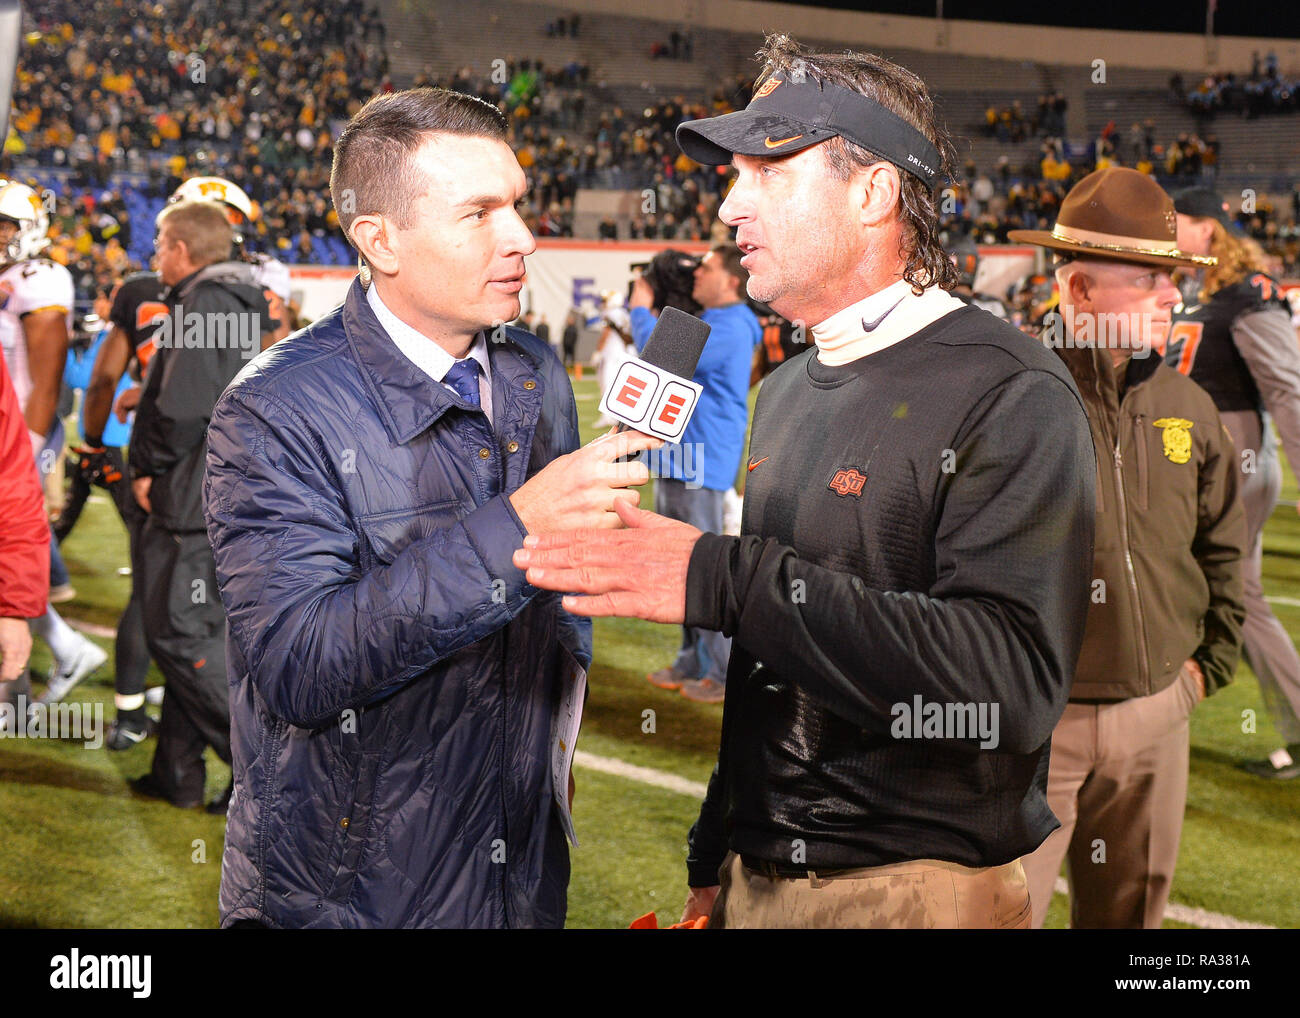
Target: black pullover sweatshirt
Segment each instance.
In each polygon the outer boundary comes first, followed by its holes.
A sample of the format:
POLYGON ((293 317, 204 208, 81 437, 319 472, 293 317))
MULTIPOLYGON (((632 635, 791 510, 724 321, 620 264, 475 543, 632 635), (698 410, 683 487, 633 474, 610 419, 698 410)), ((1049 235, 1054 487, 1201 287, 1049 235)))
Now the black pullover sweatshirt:
POLYGON ((690 557, 685 623, 733 635, 719 759, 690 841, 689 884, 713 886, 727 850, 793 870, 840 869, 932 857, 977 867, 1001 864, 1033 851, 1058 825, 1045 800, 1050 736, 1065 707, 1087 612, 1093 551, 1096 461, 1087 421, 1074 381, 1053 351, 982 310, 969 307, 952 312, 892 346, 841 367, 824 366, 812 351, 780 367, 764 384, 754 415, 741 537, 704 535, 690 557))

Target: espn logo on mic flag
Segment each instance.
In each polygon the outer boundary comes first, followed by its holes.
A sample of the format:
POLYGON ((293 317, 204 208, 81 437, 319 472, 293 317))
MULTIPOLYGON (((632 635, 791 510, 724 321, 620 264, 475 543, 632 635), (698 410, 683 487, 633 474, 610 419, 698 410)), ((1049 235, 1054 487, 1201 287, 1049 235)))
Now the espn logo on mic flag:
POLYGON ((688 425, 703 387, 689 379, 684 379, 639 359, 630 359, 622 364, 601 402, 600 410, 637 431, 659 437, 671 442, 677 442, 688 425))

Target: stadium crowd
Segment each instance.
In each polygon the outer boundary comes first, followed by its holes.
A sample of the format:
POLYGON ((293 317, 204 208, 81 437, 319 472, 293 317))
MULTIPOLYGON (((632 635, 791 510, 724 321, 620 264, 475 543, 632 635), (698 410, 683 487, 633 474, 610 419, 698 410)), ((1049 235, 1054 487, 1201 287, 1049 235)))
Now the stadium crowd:
POLYGON ((332 136, 368 96, 392 89, 383 43, 385 32, 376 7, 367 10, 361 0, 338 4, 313 0, 287 5, 277 0, 245 0, 226 11, 198 6, 179 15, 174 5, 53 0, 34 9, 15 88, 14 111, 5 151, 11 174, 32 177, 57 200, 54 257, 66 258, 79 282, 105 283, 112 273, 139 266, 147 258, 152 224, 138 235, 131 230, 131 206, 152 216, 185 177, 216 173, 238 183, 260 206, 261 214, 251 228, 250 243, 290 261, 336 261, 337 249, 325 258, 317 248, 337 223, 326 199, 332 136))
POLYGON ((1008 107, 999 108, 991 105, 984 111, 984 132, 1002 142, 1021 142, 1028 137, 1049 136, 1059 136, 1065 133, 1065 116, 1069 105, 1064 93, 1040 94, 1034 112, 1027 116, 1020 101, 1016 100, 1008 107))
MULTIPOLYGON (((326 193, 333 138, 367 96, 393 89, 386 49, 388 34, 377 6, 358 0, 336 5, 320 0, 243 0, 226 14, 196 7, 176 21, 170 5, 55 0, 34 10, 16 88, 14 118, 5 148, 6 173, 38 185, 52 219, 50 256, 69 267, 82 300, 147 262, 152 226, 135 230, 133 221, 151 218, 186 177, 219 174, 242 187, 259 209, 245 242, 288 263, 342 264, 351 260, 326 193), (230 23, 256 25, 251 34, 230 32, 230 23)), ((487 67, 462 66, 449 75, 419 74, 413 84, 439 85, 487 98, 508 115, 515 151, 530 180, 524 219, 539 237, 574 237, 577 193, 584 188, 640 191, 643 201, 631 216, 606 218, 590 230, 600 239, 718 240, 716 211, 731 177, 688 160, 672 138, 677 122, 743 108, 753 81, 742 75, 726 79, 706 100, 651 92, 641 109, 610 104, 597 72, 576 54, 560 65, 509 55, 487 67)), ((1068 151, 1063 141, 1067 99, 1058 92, 1041 94, 1034 108, 989 106, 984 116, 987 133, 1005 142, 1042 138, 1039 156, 1018 167, 1005 155, 992 167, 964 166, 944 225, 986 243, 1004 242, 1008 231, 1050 223, 1070 184, 1099 167, 1129 165, 1178 186, 1215 179, 1220 145, 1214 134, 1184 133, 1162 146, 1155 121, 1134 122, 1125 134, 1111 122, 1085 153, 1068 151)), ((1289 273, 1297 269, 1300 193, 1292 192, 1289 208, 1264 197, 1240 225, 1289 273)), ((1291 103, 1293 95, 1271 54, 1247 75, 1218 74, 1194 91, 1205 108, 1238 109, 1238 95, 1263 91, 1291 103)), ((578 37, 579 17, 552 20, 540 30, 551 37, 578 37)), ((679 33, 666 55, 689 59, 688 37, 679 33)))
POLYGON ((1209 118, 1219 114, 1234 114, 1248 118, 1296 112, 1300 105, 1296 92, 1300 87, 1300 79, 1280 73, 1277 55, 1271 51, 1262 59, 1257 51, 1253 56, 1251 70, 1246 74, 1230 71, 1220 71, 1207 75, 1191 88, 1187 88, 1181 75, 1174 75, 1170 82, 1171 93, 1196 115, 1209 118))

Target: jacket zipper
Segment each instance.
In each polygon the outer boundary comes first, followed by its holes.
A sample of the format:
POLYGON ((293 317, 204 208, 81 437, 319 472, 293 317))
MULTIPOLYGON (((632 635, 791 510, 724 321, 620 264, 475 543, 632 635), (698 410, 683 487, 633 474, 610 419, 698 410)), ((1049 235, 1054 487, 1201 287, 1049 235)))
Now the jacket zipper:
POLYGON ((1126 569, 1129 581, 1130 590, 1133 600, 1139 638, 1137 652, 1140 678, 1148 696, 1151 691, 1150 686, 1148 652, 1145 622, 1131 550, 1124 482, 1122 455, 1120 449, 1119 431, 1117 427, 1114 454, 1115 470, 1119 508, 1119 516, 1126 569))
MULTIPOLYGON (((357 729, 358 755, 355 768, 352 773, 346 801, 340 804, 347 810, 347 815, 336 819, 344 831, 340 843, 340 853, 331 884, 326 891, 327 899, 339 904, 345 904, 350 896, 355 872, 349 878, 344 875, 352 834, 351 830, 352 814, 355 810, 360 782, 361 772, 365 764, 364 753, 360 749, 362 719, 367 708, 363 706, 357 709, 356 725, 357 729), (344 885, 348 892, 344 894, 344 885)), ((344 737, 340 734, 340 748, 346 745, 344 737)))
POLYGON ((1149 472, 1147 450, 1143 429, 1144 415, 1138 414, 1132 418, 1138 481, 1137 503, 1139 509, 1145 511, 1149 509, 1149 472))
MULTIPOLYGON (((1118 512, 1126 572, 1133 601, 1138 639, 1137 653, 1140 679, 1147 696, 1151 693, 1150 684, 1146 628, 1131 550, 1121 448, 1120 430, 1118 418, 1116 422, 1113 455, 1118 504, 1118 512)), ((1096 386, 1099 399, 1102 395, 1099 373, 1096 386)), ((1122 398, 1119 402, 1119 410, 1122 417, 1122 398)), ((1105 403, 1102 398, 1102 408, 1104 417, 1105 403)))
POLYGON ((506 780, 506 768, 509 707, 508 702, 508 626, 502 628, 502 684, 501 739, 499 782, 501 797, 501 824, 503 843, 505 851, 504 858, 501 864, 501 883, 502 905, 506 928, 513 928, 509 905, 508 882, 508 868, 513 849, 510 843, 509 828, 508 790, 506 780))
MULTIPOLYGON (((501 879, 500 884, 503 914, 506 928, 513 928, 508 891, 508 869, 513 849, 510 841, 507 775, 507 754, 509 706, 509 625, 500 629, 502 661, 500 672, 502 677, 501 694, 501 738, 499 767, 499 786, 501 798, 501 835, 503 840, 504 856, 501 866, 501 879)), ((498 450, 498 493, 504 494, 506 490, 506 467, 504 451, 496 436, 494 427, 484 418, 483 423, 488 429, 498 450)))

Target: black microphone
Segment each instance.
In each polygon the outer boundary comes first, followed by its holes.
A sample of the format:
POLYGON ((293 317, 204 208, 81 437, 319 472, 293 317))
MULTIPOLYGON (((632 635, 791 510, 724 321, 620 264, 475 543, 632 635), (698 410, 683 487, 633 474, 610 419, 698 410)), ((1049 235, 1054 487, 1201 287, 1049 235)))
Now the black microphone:
POLYGON ((695 316, 671 307, 664 307, 639 358, 625 362, 602 401, 601 410, 617 419, 616 432, 634 430, 657 437, 675 440, 684 428, 698 398, 700 387, 692 379, 712 327, 695 316))
POLYGON ((697 317, 672 307, 664 307, 640 357, 645 361, 679 377, 689 379, 693 377, 705 344, 711 332, 711 326, 697 317))

